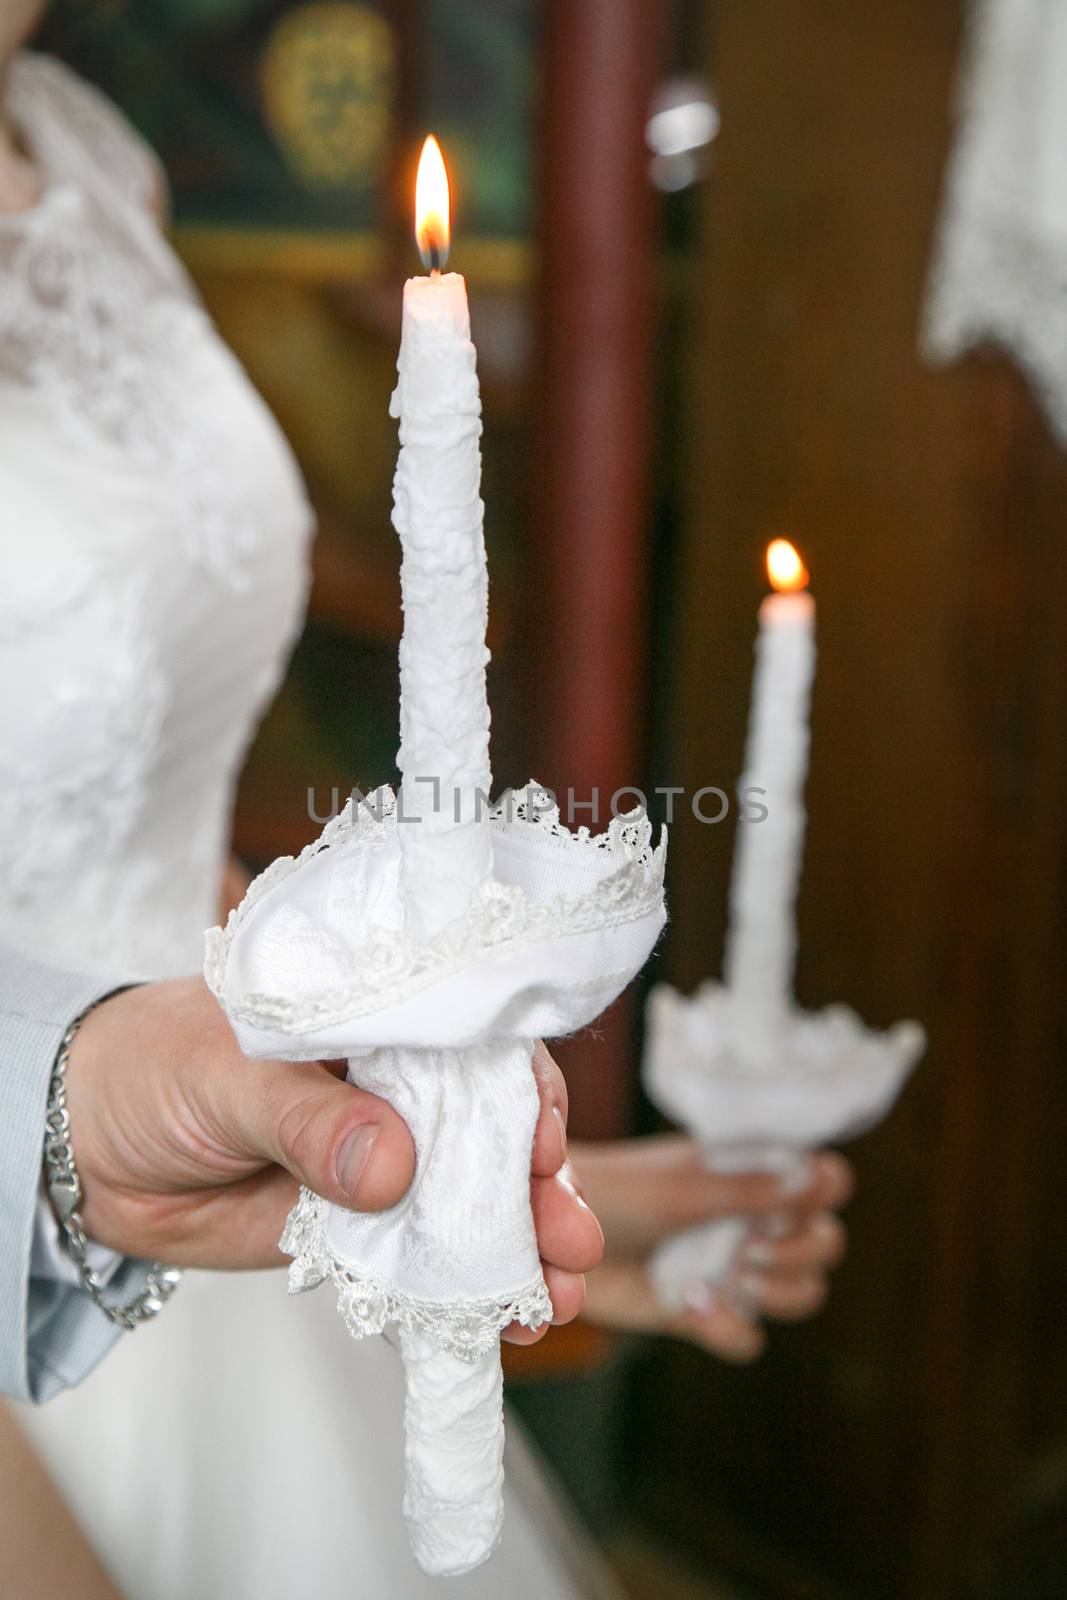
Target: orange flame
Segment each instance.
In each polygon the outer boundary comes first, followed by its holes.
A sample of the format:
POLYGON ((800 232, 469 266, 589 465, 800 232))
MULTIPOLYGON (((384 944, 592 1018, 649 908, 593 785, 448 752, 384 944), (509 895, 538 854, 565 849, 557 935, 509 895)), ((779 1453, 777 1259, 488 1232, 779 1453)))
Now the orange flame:
POLYGON ((773 588, 780 593, 796 592, 806 587, 809 581, 809 574, 795 546, 784 538, 776 538, 767 546, 766 563, 769 580, 773 588))
POLYGON ((432 134, 424 142, 417 170, 415 196, 415 238, 424 266, 438 271, 446 262, 450 246, 450 196, 448 178, 440 146, 432 134))

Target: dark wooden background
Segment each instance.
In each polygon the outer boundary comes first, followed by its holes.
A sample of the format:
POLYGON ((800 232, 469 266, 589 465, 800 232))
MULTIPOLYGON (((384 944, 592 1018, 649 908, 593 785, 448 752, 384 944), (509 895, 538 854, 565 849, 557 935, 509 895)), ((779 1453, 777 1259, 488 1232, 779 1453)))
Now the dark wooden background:
MULTIPOLYGON (((921 300, 947 142, 961 19, 955 1, 718 0, 708 51, 724 117, 690 309, 687 511, 675 606, 669 781, 695 786, 739 771, 760 549, 768 536, 786 531, 804 547, 820 609, 809 836, 802 896, 799 995, 809 1005, 845 998, 877 1025, 915 1014, 930 1030, 930 1053, 890 1123, 859 1145, 852 1253, 824 1316, 804 1328, 778 1331, 757 1369, 735 1374, 676 1347, 650 1353, 634 1383, 633 1486, 637 1502, 687 1548, 730 1566, 766 1595, 1032 1600, 1067 1593, 1067 1338, 1064 1334, 1064 952, 1067 753, 1067 464, 1007 361, 990 353, 944 373, 927 369, 916 352, 921 300)), ((673 835, 671 973, 688 986, 720 960, 730 842, 727 829, 681 824, 673 835)))

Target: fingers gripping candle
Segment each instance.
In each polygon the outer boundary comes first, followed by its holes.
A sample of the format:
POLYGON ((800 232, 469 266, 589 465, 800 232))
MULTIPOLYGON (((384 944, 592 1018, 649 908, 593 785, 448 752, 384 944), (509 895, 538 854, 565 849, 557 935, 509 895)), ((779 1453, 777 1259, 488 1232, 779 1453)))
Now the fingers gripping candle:
POLYGON ((391 414, 399 419, 400 449, 394 484, 394 524, 402 544, 403 639, 401 644, 400 851, 406 913, 412 928, 431 935, 463 912, 492 867, 488 820, 490 719, 486 689, 487 576, 480 483, 481 404, 464 278, 438 270, 448 250, 449 208, 447 176, 435 139, 425 145, 416 192, 417 238, 432 275, 409 279, 404 288, 402 337, 391 414))

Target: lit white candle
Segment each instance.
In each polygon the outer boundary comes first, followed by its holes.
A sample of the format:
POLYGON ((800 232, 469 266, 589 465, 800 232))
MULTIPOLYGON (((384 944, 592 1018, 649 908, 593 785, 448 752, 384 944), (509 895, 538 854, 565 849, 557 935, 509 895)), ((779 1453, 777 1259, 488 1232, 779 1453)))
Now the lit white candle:
POLYGON ((398 829, 404 902, 411 930, 430 935, 461 914, 492 867, 486 803, 491 781, 486 666, 487 577, 480 484, 481 407, 465 282, 460 274, 440 272, 449 246, 449 191, 443 160, 435 139, 424 144, 416 188, 416 238, 431 275, 412 278, 405 284, 397 385, 389 409, 399 420, 400 450, 395 477, 393 523, 401 539, 404 628, 400 651, 400 825, 398 829))
POLYGON ((802 860, 805 820, 803 793, 808 768, 810 692, 815 662, 815 605, 804 589, 809 578, 797 552, 786 540, 774 540, 767 550, 768 575, 776 591, 761 604, 742 796, 755 788, 762 790, 766 816, 760 821, 739 821, 730 894, 730 916, 725 959, 725 979, 734 1001, 737 1052, 751 1067, 773 1067, 792 1002, 796 947, 795 907, 802 860))

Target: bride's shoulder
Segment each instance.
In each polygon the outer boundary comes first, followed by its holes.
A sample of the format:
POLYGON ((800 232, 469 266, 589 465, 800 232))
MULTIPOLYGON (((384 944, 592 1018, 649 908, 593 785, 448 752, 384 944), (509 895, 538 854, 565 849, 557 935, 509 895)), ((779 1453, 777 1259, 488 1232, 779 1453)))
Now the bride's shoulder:
POLYGON ((166 182, 161 164, 150 144, 106 93, 90 83, 59 59, 36 51, 23 50, 11 67, 10 90, 20 107, 37 126, 42 117, 46 124, 45 133, 64 140, 75 159, 87 162, 129 199, 160 213, 166 204, 166 182))

